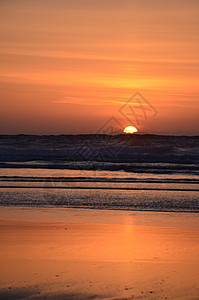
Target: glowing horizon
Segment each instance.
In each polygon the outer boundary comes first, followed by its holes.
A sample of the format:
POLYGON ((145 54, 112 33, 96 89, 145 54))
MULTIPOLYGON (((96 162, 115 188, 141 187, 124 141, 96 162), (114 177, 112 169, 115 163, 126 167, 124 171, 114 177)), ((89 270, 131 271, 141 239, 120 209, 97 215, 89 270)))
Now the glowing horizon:
POLYGON ((164 3, 153 0, 132 1, 128 0, 106 1, 76 0, 72 2, 68 0, 51 1, 43 0, 39 2, 32 1, 16 0, 15 2, 3 1, 0 5, 2 14, 0 23, 3 29, 0 34, 1 54, 2 58, 0 76, 1 95, 0 128, 0 134, 31 133, 29 134, 95 133, 105 121, 114 116, 124 129, 127 120, 120 113, 120 109, 136 91, 140 92, 159 113, 154 117, 143 117, 139 124, 131 122, 140 128, 140 133, 173 134, 185 134, 192 135, 199 134, 198 121, 198 105, 199 89, 198 85, 199 67, 199 59, 198 16, 199 2, 193 0, 189 1, 179 0, 174 3, 170 0, 164 3))

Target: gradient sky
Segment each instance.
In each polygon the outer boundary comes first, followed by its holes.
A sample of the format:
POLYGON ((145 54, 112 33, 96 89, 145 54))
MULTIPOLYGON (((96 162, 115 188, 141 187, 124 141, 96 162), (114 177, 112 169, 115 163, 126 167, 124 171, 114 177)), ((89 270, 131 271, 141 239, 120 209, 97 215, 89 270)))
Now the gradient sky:
MULTIPOLYGON (((11 134, 20 133, 43 134, 96 133, 106 121, 113 117, 124 127, 128 125, 138 126, 141 133, 176 134, 199 134, 199 4, 199 0, 170 0, 166 1, 156 0, 103 0, 99 1, 91 0, 14 0, 1 0, 0 5, 0 50, 1 54, 0 71, 0 133, 7 133, 11 134), (139 125, 133 117, 131 124, 120 111, 121 107, 136 91, 140 92, 149 103, 153 106, 157 113, 149 112, 145 117, 142 111, 139 115, 139 125)), ((139 111, 136 101, 132 100, 131 106, 139 111)), ((150 105, 146 102, 142 104, 150 109, 150 105)))

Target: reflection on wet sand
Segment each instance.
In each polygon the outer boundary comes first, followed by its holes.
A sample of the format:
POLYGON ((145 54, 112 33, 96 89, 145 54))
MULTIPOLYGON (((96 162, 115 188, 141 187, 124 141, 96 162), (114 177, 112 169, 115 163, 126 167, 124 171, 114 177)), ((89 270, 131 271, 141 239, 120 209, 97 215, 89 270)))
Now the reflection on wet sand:
POLYGON ((180 297, 182 299, 198 299, 197 281, 199 274, 198 252, 199 248, 199 229, 178 227, 170 227, 134 225, 130 216, 123 213, 123 222, 116 224, 79 223, 61 222, 1 220, 0 225, 1 253, 0 262, 1 266, 0 297, 8 299, 16 299, 17 297, 37 299, 46 297, 50 299, 129 299, 139 297, 143 298, 160 299, 180 297))

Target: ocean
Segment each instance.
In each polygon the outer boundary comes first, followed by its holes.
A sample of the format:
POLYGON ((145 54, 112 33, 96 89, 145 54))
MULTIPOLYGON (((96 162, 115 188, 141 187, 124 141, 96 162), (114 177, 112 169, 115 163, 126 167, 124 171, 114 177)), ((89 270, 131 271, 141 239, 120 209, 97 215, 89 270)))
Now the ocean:
POLYGON ((177 136, 143 135, 138 134, 130 135, 111 135, 96 134, 92 135, 0 135, 0 206, 64 207, 81 208, 110 209, 124 210, 182 212, 199 212, 199 136, 177 136))

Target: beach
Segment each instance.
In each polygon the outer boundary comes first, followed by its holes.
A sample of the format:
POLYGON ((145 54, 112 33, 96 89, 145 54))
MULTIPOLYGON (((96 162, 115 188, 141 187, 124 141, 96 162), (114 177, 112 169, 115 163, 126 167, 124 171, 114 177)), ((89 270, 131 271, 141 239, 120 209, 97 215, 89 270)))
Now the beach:
POLYGON ((198 281, 199 275, 199 264, 198 260, 199 246, 199 225, 197 214, 189 213, 141 212, 86 209, 55 208, 1 207, 0 218, 0 230, 1 250, 0 263, 1 267, 0 294, 0 299, 135 299, 198 299, 199 291, 198 281))
POLYGON ((198 137, 183 137, 140 135, 129 137, 123 136, 83 135, 38 136, 1 136, 0 191, 0 267, 0 299, 156 299, 199 299, 199 263, 198 259, 199 247, 199 213, 198 188, 199 184, 198 137))
POLYGON ((119 0, 49 0, 0 1, 1 17, 0 42, 1 46, 0 95, 0 300, 115 300, 144 299, 199 300, 199 114, 199 56, 199 1, 119 0))

